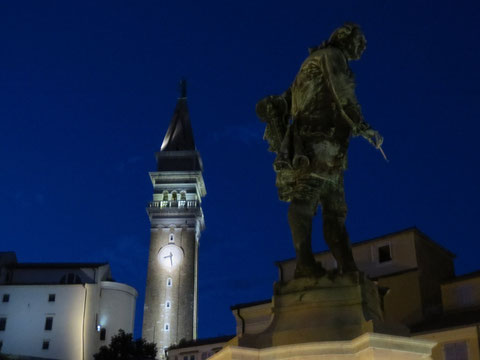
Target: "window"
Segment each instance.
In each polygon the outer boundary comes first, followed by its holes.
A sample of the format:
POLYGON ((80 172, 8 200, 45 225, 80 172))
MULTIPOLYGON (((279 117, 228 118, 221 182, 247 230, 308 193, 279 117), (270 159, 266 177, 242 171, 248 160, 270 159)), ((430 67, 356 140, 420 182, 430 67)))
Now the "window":
POLYGON ((188 360, 188 355, 185 355, 183 358, 183 360, 188 360))
POLYGON ((53 322, 53 317, 46 317, 44 330, 52 330, 53 322))
POLYGON ((48 350, 49 348, 49 342, 51 341, 47 340, 44 340, 42 344, 42 350, 48 350))
POLYGON ((0 340, 0 352, 1 352, 3 345, 3 341, 0 340))
POLYGON ((171 304, 170 301, 167 301, 165 306, 166 306, 167 309, 170 309, 171 308, 171 304))
POLYGON ((170 234, 169 237, 169 243, 173 243, 174 241, 174 234, 170 234))
POLYGON ((190 360, 195 360, 195 355, 190 355, 190 360))
POLYGON ((177 193, 178 192, 174 191, 172 193, 172 199, 170 200, 174 201, 177 201, 177 193))
POLYGON ((9 302, 10 295, 8 294, 4 294, 2 300, 2 302, 7 303, 5 302, 9 302))
POLYGON ((5 331, 6 327, 7 318, 5 317, 1 317, 0 320, 0 331, 5 331))
POLYGON ((445 360, 468 360, 468 351, 467 342, 465 341, 461 341, 457 342, 444 344, 444 356, 445 360))
POLYGON ((101 328, 100 333, 100 340, 103 341, 106 339, 106 328, 101 328))
POLYGON ((60 282, 62 284, 81 284, 81 280, 79 276, 73 273, 69 273, 61 277, 60 282))
POLYGON ((385 245, 378 247, 378 259, 379 263, 383 263, 392 260, 390 245, 388 244, 386 245, 385 245))
POLYGON ((167 280, 167 286, 170 286, 168 287, 172 286, 172 280, 173 279, 169 278, 167 280))
POLYGON ((168 191, 164 190, 166 191, 163 191, 163 201, 168 201, 168 191))
POLYGON ((165 324, 164 329, 165 331, 169 331, 170 327, 169 329, 169 324, 167 324, 169 323, 165 324))
POLYGON ((472 285, 473 284, 460 284, 455 288, 454 293, 459 305, 463 306, 461 307, 466 307, 470 306, 475 305, 474 289, 472 285))
POLYGON ((48 302, 55 302, 55 296, 56 298, 55 294, 49 294, 48 297, 48 302))
POLYGON ((187 192, 183 191, 181 193, 181 200, 186 200, 186 193, 187 192))

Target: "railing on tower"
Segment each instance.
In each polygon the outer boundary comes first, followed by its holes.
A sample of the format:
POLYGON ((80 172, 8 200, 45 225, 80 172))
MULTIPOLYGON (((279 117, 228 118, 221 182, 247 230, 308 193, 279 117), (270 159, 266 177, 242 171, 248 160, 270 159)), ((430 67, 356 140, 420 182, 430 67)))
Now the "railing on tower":
POLYGON ((199 204, 197 200, 174 200, 176 201, 170 200, 172 201, 152 201, 147 204, 147 207, 152 208, 161 208, 159 209, 166 208, 197 208, 199 204))

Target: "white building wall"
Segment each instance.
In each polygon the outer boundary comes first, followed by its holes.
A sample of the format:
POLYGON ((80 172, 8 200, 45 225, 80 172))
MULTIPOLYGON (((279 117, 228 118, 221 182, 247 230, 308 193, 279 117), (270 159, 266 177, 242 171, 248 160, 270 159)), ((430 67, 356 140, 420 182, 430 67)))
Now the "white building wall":
POLYGON ((133 329, 135 305, 137 294, 136 290, 127 285, 113 282, 102 282, 98 284, 44 285, 0 285, 0 316, 7 319, 5 331, 0 331, 0 340, 3 344, 2 353, 58 359, 78 360, 91 359, 102 345, 108 345, 112 336, 118 333, 119 328, 131 333, 133 329), (100 340, 100 334, 97 330, 97 325, 106 326, 107 334, 105 342, 100 340), (53 317, 53 323, 52 330, 45 330, 46 317, 53 317), (49 341, 49 350, 42 350, 43 341, 49 341), (4 294, 9 294, 9 302, 1 302, 4 294), (55 302, 48 302, 49 294, 55 294, 55 302))
POLYGON ((137 291, 133 288, 125 284, 103 281, 105 282, 101 282, 100 307, 98 323, 101 327, 106 329, 106 343, 108 344, 112 336, 117 334, 119 329, 123 329, 127 333, 133 333, 134 327, 135 303, 136 305, 137 291))
POLYGON ((10 297, 8 303, 0 302, 0 317, 7 318, 5 331, 0 331, 0 339, 3 343, 2 353, 11 354, 53 358, 54 359, 82 359, 82 336, 83 312, 85 301, 85 286, 79 285, 5 285, 0 287, 0 296, 9 293, 10 297), (53 317, 52 330, 44 330, 47 315, 53 317), (42 350, 43 341, 49 341, 49 350, 42 350), (55 302, 49 302, 48 300, 49 294, 55 294, 55 302))

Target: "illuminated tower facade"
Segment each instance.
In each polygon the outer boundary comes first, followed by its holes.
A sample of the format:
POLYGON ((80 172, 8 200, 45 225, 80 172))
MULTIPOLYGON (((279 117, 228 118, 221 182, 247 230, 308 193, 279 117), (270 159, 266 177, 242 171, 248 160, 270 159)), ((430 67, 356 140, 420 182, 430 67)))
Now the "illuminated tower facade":
POLYGON ((142 336, 146 340, 157 344, 159 359, 165 355, 163 349, 184 339, 189 340, 196 338, 197 320, 197 278, 199 238, 204 226, 204 218, 201 206, 201 200, 206 194, 202 173, 203 166, 200 155, 196 150, 187 105, 185 85, 183 83, 181 96, 178 100, 173 116, 160 150, 156 153, 157 171, 149 173, 153 187, 153 200, 146 206, 151 226, 150 243, 142 336))

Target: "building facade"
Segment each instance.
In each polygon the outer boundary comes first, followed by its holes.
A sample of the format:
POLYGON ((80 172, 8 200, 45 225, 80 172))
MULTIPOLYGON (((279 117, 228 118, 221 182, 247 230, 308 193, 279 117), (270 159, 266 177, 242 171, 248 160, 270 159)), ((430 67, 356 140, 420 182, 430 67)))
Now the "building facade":
POLYGON ((164 356, 164 349, 183 340, 191 340, 197 337, 197 278, 199 238, 204 226, 204 218, 201 206, 201 200, 206 194, 202 173, 203 167, 200 155, 196 150, 185 95, 183 94, 178 100, 172 119, 159 152, 156 153, 157 171, 149 173, 153 188, 153 200, 146 206, 151 225, 150 243, 142 336, 146 341, 155 343, 159 351, 159 358, 164 356))
POLYGON ((18 263, 14 253, 0 253, 0 353, 51 359, 67 359, 78 360, 91 359, 101 346, 109 344, 111 337, 121 329, 127 332, 133 332, 135 308, 137 293, 135 289, 127 285, 113 281, 111 276, 110 267, 107 263, 18 263))

